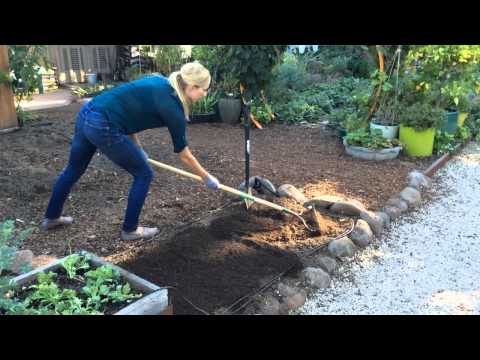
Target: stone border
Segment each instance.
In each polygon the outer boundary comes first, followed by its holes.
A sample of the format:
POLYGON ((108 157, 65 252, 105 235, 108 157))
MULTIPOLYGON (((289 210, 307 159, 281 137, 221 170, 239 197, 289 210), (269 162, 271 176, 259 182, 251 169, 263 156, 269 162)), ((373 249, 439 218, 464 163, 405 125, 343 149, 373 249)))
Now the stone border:
MULTIPOLYGON (((303 306, 308 294, 318 289, 330 287, 334 272, 342 258, 353 256, 356 252, 370 244, 374 237, 379 237, 384 229, 390 222, 409 210, 418 206, 421 201, 421 191, 430 187, 432 183, 431 177, 470 142, 457 145, 453 152, 442 156, 431 164, 424 172, 414 170, 408 174, 408 185, 399 193, 391 197, 380 211, 374 212, 366 210, 360 202, 342 199, 334 196, 327 196, 311 199, 304 203, 305 207, 312 204, 346 216, 358 217, 354 229, 348 236, 330 241, 322 253, 304 262, 305 268, 296 276, 279 280, 275 289, 266 296, 258 295, 255 301, 261 315, 284 315, 303 306)), ((290 193, 291 198, 300 199, 297 197, 290 193)))

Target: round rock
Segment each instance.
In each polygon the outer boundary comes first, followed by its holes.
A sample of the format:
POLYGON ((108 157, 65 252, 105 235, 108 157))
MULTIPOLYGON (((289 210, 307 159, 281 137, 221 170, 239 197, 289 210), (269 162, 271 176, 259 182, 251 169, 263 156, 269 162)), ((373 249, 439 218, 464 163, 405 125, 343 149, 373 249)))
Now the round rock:
POLYGON ((288 184, 284 184, 277 188, 277 195, 280 197, 287 197, 291 198, 297 202, 301 204, 304 204, 307 200, 307 199, 297 188, 292 185, 288 184))
POLYGON ((327 195, 323 195, 311 199, 307 201, 304 203, 304 207, 315 206, 315 208, 319 209, 320 208, 328 208, 334 204, 335 203, 345 201, 345 199, 335 196, 327 195))
POLYGON ((390 206, 395 207, 400 210, 401 213, 406 212, 408 209, 408 203, 404 200, 399 197, 399 196, 395 196, 391 198, 386 202, 386 206, 390 206))
POLYGON ((349 200, 337 202, 330 207, 330 210, 335 213, 343 215, 352 216, 360 216, 361 212, 366 211, 366 209, 363 204, 356 200, 352 199, 349 200))
POLYGON ((329 256, 322 255, 318 255, 315 259, 315 260, 319 267, 320 267, 326 272, 331 274, 336 269, 338 265, 336 260, 329 256))
POLYGON ((21 250, 16 252, 11 265, 10 269, 13 273, 20 274, 25 271, 30 269, 31 267, 34 256, 33 252, 30 250, 21 250))
POLYGON ((259 310, 260 314, 269 315, 279 315, 281 307, 280 306, 280 302, 274 297, 270 295, 263 299, 259 307, 259 310))
POLYGON ((432 182, 430 178, 420 172, 415 170, 415 171, 410 172, 408 176, 409 186, 418 190, 421 190, 421 188, 428 188, 430 187, 432 182))
POLYGON ((379 211, 381 212, 376 212, 377 216, 379 217, 383 224, 383 227, 389 226, 391 221, 390 215, 389 215, 385 212, 379 211))
POLYGON ((402 212, 399 208, 392 206, 385 206, 384 211, 389 216, 391 220, 394 220, 399 217, 402 213, 402 212))
POLYGON ((331 281, 330 275, 320 268, 308 267, 302 271, 301 276, 302 280, 306 282, 309 285, 316 288, 329 288, 331 281))
POLYGON ((377 213, 369 211, 365 211, 360 214, 360 218, 368 223, 374 234, 377 236, 381 235, 381 234, 383 230, 383 223, 382 219, 377 213))
POLYGON ((401 199, 402 199, 407 202, 409 206, 415 206, 419 204, 421 200, 421 195, 419 191, 411 187, 407 187, 401 191, 399 195, 401 199))
POLYGON ((300 292, 288 297, 287 297, 283 300, 283 304, 285 304, 287 312, 298 308, 304 305, 306 301, 306 296, 305 292, 300 292))
POLYGON ((328 250, 333 257, 352 257, 356 250, 356 247, 354 243, 347 237, 342 237, 344 238, 337 239, 330 242, 328 246, 328 250))
POLYGON ((368 246, 371 242, 373 238, 373 233, 369 226, 367 222, 361 219, 359 219, 356 224, 353 230, 349 235, 349 237, 355 244, 356 245, 360 247, 364 247, 368 246))

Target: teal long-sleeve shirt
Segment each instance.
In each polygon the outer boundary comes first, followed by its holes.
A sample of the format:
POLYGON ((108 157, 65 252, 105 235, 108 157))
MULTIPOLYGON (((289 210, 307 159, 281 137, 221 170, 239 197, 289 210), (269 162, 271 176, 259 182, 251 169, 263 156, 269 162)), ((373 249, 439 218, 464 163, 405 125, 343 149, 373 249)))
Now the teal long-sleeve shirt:
POLYGON ((161 76, 149 76, 114 88, 93 98, 92 103, 96 110, 104 114, 112 125, 116 127, 122 132, 126 134, 131 134, 140 132, 147 129, 163 127, 167 127, 171 136, 175 153, 181 152, 188 144, 186 137, 186 119, 181 102, 174 89, 167 79, 161 76))

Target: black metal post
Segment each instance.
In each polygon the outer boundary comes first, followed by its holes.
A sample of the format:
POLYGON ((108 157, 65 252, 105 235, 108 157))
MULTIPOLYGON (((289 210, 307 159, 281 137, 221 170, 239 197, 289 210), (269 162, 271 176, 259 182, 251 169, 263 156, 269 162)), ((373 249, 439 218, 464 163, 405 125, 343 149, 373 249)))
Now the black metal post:
POLYGON ((243 104, 244 127, 245 131, 245 176, 246 192, 250 194, 250 187, 249 183, 250 173, 250 149, 251 151, 250 144, 250 108, 248 104, 243 104))

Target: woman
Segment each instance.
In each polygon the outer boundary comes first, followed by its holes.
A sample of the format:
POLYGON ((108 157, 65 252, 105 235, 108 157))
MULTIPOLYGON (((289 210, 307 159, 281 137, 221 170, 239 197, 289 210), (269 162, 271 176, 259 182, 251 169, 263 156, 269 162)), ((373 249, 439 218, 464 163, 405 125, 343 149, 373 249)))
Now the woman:
POLYGON ((186 135, 186 124, 191 104, 207 95, 211 79, 209 71, 198 62, 184 64, 180 71, 172 73, 168 79, 161 76, 151 76, 122 85, 98 96, 82 107, 78 115, 68 165, 58 179, 55 185, 43 220, 40 227, 43 231, 62 225, 69 225, 74 221, 71 217, 61 216, 64 204, 73 186, 83 174, 97 149, 106 155, 110 160, 130 173, 134 178, 129 194, 127 207, 121 234, 121 240, 130 240, 151 238, 160 231, 156 228, 138 226, 139 217, 154 173, 147 162, 148 155, 142 149, 137 133, 147 129, 162 127, 167 127, 172 139, 174 152, 179 154, 180 160, 194 173, 200 176, 210 189, 218 189, 219 182, 203 168, 189 150, 186 135))

